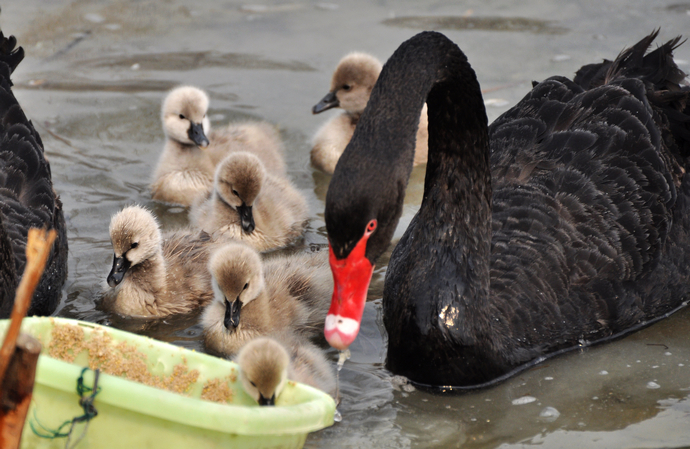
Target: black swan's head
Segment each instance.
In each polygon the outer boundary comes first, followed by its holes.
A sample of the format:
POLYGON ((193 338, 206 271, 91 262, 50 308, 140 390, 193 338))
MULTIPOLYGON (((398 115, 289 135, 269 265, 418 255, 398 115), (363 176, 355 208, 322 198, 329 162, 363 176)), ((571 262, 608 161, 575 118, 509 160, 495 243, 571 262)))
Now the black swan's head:
MULTIPOLYGON (((345 350, 357 336, 369 285, 376 260, 387 248, 391 240, 402 211, 406 183, 400 183, 398 187, 375 182, 364 182, 350 187, 355 190, 364 189, 363 195, 357 196, 349 194, 352 190, 329 189, 327 196, 326 220, 329 242, 329 258, 334 280, 334 292, 330 309, 326 320, 325 335, 332 347, 345 350)), ((343 182, 335 185, 343 186, 343 182)))

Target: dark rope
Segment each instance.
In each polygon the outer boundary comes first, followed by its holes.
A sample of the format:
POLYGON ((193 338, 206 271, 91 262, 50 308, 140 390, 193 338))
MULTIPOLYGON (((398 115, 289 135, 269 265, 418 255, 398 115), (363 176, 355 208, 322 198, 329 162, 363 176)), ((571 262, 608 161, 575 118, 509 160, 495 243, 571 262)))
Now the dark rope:
POLYGON ((80 376, 77 380, 76 390, 80 397, 79 404, 84 411, 83 415, 75 417, 71 420, 66 421, 55 430, 50 429, 41 424, 36 415, 36 409, 34 409, 34 419, 29 422, 31 428, 34 434, 42 438, 52 439, 61 438, 67 438, 65 447, 69 448, 71 435, 76 424, 82 422, 86 422, 86 425, 81 435, 75 442, 73 447, 77 445, 85 435, 90 420, 97 416, 98 412, 94 405, 95 397, 100 391, 98 384, 100 369, 94 370, 94 378, 93 387, 89 387, 84 384, 84 373, 90 368, 83 368, 80 376), (70 427, 68 432, 64 433, 62 431, 68 424, 70 427), (34 425, 34 421, 43 430, 39 431, 34 425), (83 394, 91 392, 88 397, 83 394))

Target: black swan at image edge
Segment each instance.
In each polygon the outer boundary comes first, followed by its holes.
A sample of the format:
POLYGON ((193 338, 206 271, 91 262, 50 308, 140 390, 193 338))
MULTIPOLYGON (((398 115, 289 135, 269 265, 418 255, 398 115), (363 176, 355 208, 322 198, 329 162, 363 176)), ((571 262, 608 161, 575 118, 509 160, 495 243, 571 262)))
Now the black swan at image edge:
POLYGON ((392 253, 384 284, 383 319, 388 335, 387 368, 421 385, 464 389, 491 385, 552 355, 623 335, 664 317, 683 306, 690 279, 690 217, 688 213, 690 182, 686 173, 690 151, 690 114, 686 106, 690 91, 671 55, 681 38, 671 40, 647 54, 657 30, 612 60, 582 67, 573 80, 558 76, 539 83, 516 105, 488 126, 481 92, 475 74, 461 50, 440 33, 424 32, 403 43, 386 63, 352 139, 337 166, 327 194, 325 217, 333 258, 344 261, 358 242, 366 242, 366 259, 373 264, 389 244, 402 211, 403 197, 412 166, 415 132, 423 104, 428 103, 429 153, 422 205, 392 253))
POLYGON ((26 259, 25 249, 28 231, 31 227, 57 229, 57 237, 48 259, 44 273, 35 291, 28 315, 49 315, 55 311, 60 299, 63 285, 67 276, 67 237, 62 205, 53 188, 50 166, 44 156, 43 142, 32 124, 26 117, 12 92, 10 76, 24 57, 23 48, 15 48, 16 40, 13 36, 5 37, 0 31, 0 271, 0 319, 10 315, 14 301, 15 291, 24 270, 26 259))

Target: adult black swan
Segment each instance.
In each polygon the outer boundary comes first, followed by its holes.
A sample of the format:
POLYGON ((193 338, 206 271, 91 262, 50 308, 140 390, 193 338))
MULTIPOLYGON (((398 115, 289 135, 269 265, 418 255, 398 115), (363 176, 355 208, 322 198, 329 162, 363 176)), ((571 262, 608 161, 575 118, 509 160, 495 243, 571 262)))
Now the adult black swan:
POLYGON ((26 259, 25 249, 28 231, 30 227, 57 229, 57 237, 50 254, 44 273, 34 294, 29 311, 29 315, 49 315, 56 309, 67 274, 67 255, 68 251, 66 229, 61 203, 53 189, 50 166, 44 156, 43 144, 33 125, 26 117, 11 90, 12 84, 10 76, 24 57, 23 48, 15 48, 16 40, 13 36, 5 37, 0 33, 0 318, 7 318, 11 312, 16 288, 24 270, 26 259))
POLYGON ((386 276, 383 297, 383 317, 388 336, 387 368, 420 384, 471 388, 490 385, 544 358, 584 344, 607 340, 644 326, 682 307, 690 276, 690 181, 687 175, 690 140, 686 105, 690 89, 679 85, 686 75, 673 63, 672 54, 680 39, 674 39, 645 56, 658 31, 610 61, 583 67, 573 81, 562 77, 547 78, 489 127, 477 78, 461 50, 440 33, 424 32, 403 43, 385 65, 351 141, 338 164, 328 190, 325 213, 335 287, 325 333, 332 346, 343 349, 355 340, 374 263, 389 244, 400 216, 407 182, 411 171, 419 114, 426 100, 428 106, 429 153, 422 205, 392 253, 386 276))

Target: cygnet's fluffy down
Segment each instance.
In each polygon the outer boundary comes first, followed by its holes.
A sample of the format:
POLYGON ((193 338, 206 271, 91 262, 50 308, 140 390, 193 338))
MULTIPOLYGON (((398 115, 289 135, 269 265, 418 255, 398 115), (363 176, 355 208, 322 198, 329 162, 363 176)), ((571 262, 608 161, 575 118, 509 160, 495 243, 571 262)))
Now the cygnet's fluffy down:
MULTIPOLYGON (((365 53, 353 52, 342 58, 333 74, 329 93, 317 104, 312 109, 314 115, 332 108, 343 108, 344 112, 334 117, 322 125, 313 138, 313 147, 311 151, 311 162, 314 167, 329 174, 334 172, 335 166, 353 134, 360 117, 368 102, 372 90, 381 71, 382 65, 380 61, 374 57, 365 53)), ((426 163, 428 148, 427 111, 425 105, 421 113, 415 148, 414 165, 426 163)))
POLYGON ((206 304, 212 299, 211 275, 208 270, 208 258, 213 242, 208 234, 198 231, 178 231, 162 235, 157 221, 149 211, 139 206, 129 206, 112 217, 110 227, 110 235, 114 253, 113 266, 107 278, 108 287, 104 293, 103 306, 123 315, 147 317, 186 313, 206 304))
POLYGON ((270 171, 280 174, 285 174, 282 144, 275 128, 264 122, 247 122, 231 124, 221 129, 212 131, 207 115, 209 99, 205 92, 193 86, 181 86, 171 91, 162 104, 162 121, 167 140, 153 175, 153 180, 150 187, 153 199, 169 203, 190 206, 197 199, 207 196, 212 188, 215 168, 222 159, 230 153, 236 151, 249 151, 258 155, 270 171))
POLYGON ((225 355, 233 355, 245 344, 256 337, 288 332, 307 337, 318 335, 323 331, 323 324, 329 305, 333 284, 325 251, 278 256, 262 262, 256 250, 242 243, 228 243, 214 252, 209 263, 209 269, 213 278, 214 300, 205 308, 201 320, 206 348, 225 355))
POLYGON ((257 156, 247 152, 238 152, 230 155, 219 165, 216 174, 213 193, 208 199, 193 207, 190 214, 190 222, 195 226, 220 238, 240 240, 261 251, 283 247, 289 244, 302 234, 308 217, 308 211, 306 201, 302 194, 285 178, 271 175, 257 156))
POLYGON ((284 158, 284 147, 276 127, 266 122, 247 121, 231 124, 210 132, 211 147, 210 147, 214 163, 216 167, 230 153, 246 151, 256 155, 263 163, 267 171, 273 175, 280 176, 286 176, 286 166, 284 158))
POLYGON ((283 333, 272 338, 266 337, 259 337, 246 344, 240 351, 237 357, 237 362, 240 367, 240 378, 245 391, 261 405, 275 405, 288 379, 309 385, 331 394, 335 394, 335 379, 333 371, 321 350, 307 340, 288 333, 283 333))

